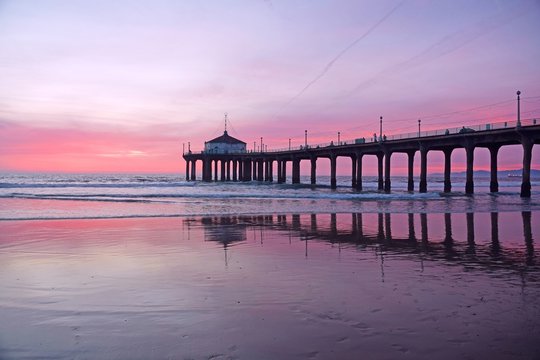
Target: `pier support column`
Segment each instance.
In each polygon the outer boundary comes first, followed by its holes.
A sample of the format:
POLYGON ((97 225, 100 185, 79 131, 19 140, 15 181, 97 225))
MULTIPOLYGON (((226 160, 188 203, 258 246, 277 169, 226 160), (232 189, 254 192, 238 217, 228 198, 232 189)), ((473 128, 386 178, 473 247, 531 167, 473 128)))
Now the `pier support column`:
POLYGON ((244 174, 243 181, 251 181, 251 161, 250 159, 246 159, 245 161, 244 159, 244 174))
POLYGON ((231 180, 231 176, 230 171, 231 173, 231 164, 230 160, 226 160, 226 180, 229 181, 231 180))
POLYGON ((221 160, 221 166, 220 179, 222 182, 226 180, 226 162, 223 160, 221 160))
POLYGON ((389 193, 391 189, 391 181, 390 177, 391 167, 391 157, 392 153, 390 151, 386 151, 384 156, 385 160, 385 173, 384 192, 389 193))
POLYGON ((292 183, 295 184, 299 184, 300 182, 300 159, 293 159, 292 164, 292 183))
POLYGON ((447 193, 451 192, 451 156, 453 149, 451 148, 452 149, 447 149, 443 150, 444 154, 445 161, 444 164, 444 192, 447 193))
POLYGON ((268 163, 268 180, 269 182, 273 182, 273 164, 274 160, 269 160, 268 163))
POLYGON ((352 167, 351 180, 351 185, 353 189, 356 189, 357 177, 357 168, 356 170, 357 164, 356 155, 352 155, 354 156, 351 156, 352 167))
POLYGON ((213 161, 214 165, 214 181, 218 181, 219 180, 218 177, 218 160, 215 160, 213 161))
POLYGON ((196 181, 196 162, 198 161, 194 160, 192 161, 191 170, 191 179, 192 181, 196 181))
POLYGON ((336 189, 337 187, 336 168, 337 168, 336 164, 336 160, 337 160, 335 155, 331 155, 330 159, 331 167, 331 178, 330 185, 332 189, 336 189))
POLYGON ((282 182, 285 183, 286 183, 287 175, 287 162, 288 161, 284 160, 282 162, 282 182))
POLYGON ((378 190, 383 190, 383 161, 384 155, 383 153, 379 153, 378 155, 377 153, 378 165, 378 190))
POLYGON ((264 172, 264 181, 267 182, 269 181, 269 167, 268 165, 269 161, 268 160, 264 160, 263 162, 264 172))
POLYGON ((237 180, 237 170, 238 172, 237 165, 237 160, 232 160, 232 179, 235 183, 237 180))
POLYGON ((190 179, 190 160, 185 160, 186 162, 186 168, 185 172, 186 176, 186 181, 189 181, 190 179))
POLYGON ((497 173, 498 171, 497 157, 500 146, 492 146, 488 148, 490 152, 490 162, 491 160, 490 167, 490 192, 498 192, 499 190, 497 173))
POLYGON ((282 168, 282 161, 278 159, 277 162, 277 182, 279 183, 283 183, 282 168))
POLYGON ((257 180, 257 161, 258 160, 254 159, 252 161, 252 180, 255 181, 257 180))
POLYGON ((357 172, 356 177, 356 190, 361 191, 362 189, 362 166, 363 154, 362 154, 358 152, 356 155, 356 160, 357 164, 356 168, 357 172))
POLYGON ((316 157, 312 157, 310 160, 311 166, 311 184, 314 185, 316 184, 316 175, 317 159, 316 157))
POLYGON ((419 192, 422 193, 426 193, 427 191, 427 155, 428 151, 427 148, 422 147, 420 150, 421 169, 420 174, 419 192))
POLYGON ((264 181, 264 161, 263 159, 259 159, 257 165, 258 169, 257 170, 257 180, 260 181, 264 181))
POLYGON ((414 191, 414 161, 415 151, 411 151, 407 153, 408 159, 408 181, 407 190, 411 192, 414 191))
POLYGON ((474 166, 473 168, 474 162, 474 147, 473 145, 469 145, 465 147, 466 153, 466 180, 465 193, 468 194, 473 194, 474 192, 474 183, 473 176, 474 166))
POLYGON ((522 197, 531 198, 531 184, 530 179, 532 154, 533 142, 530 138, 522 137, 523 157, 522 183, 520 196, 522 197))
POLYGON ((203 159, 203 181, 210 181, 212 177, 212 168, 210 160, 206 159, 203 159))

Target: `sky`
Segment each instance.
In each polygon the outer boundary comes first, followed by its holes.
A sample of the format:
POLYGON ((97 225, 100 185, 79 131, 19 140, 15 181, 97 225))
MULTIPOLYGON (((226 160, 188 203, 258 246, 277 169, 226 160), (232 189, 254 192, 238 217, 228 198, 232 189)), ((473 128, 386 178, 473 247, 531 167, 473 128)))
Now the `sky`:
MULTIPOLYGON (((417 120, 422 118, 422 131, 516 120, 516 90, 522 91, 521 118, 540 118, 540 0, 351 1, 347 0, 155 1, 0 0, 0 172, 79 172, 184 173, 183 149, 202 150, 205 142, 223 133, 224 113, 228 114, 230 134, 246 142, 250 148, 262 138, 268 149, 287 147, 289 137, 293 145, 303 144, 306 129, 309 144, 335 142, 340 131, 341 141, 370 136, 379 129, 379 116, 383 116, 384 133, 390 135, 417 131, 417 120)), ((521 168, 521 146, 511 146, 501 150, 499 168, 521 168)), ((488 152, 481 149, 475 159, 475 169, 489 169, 488 152)), ((430 154, 430 172, 442 169, 442 154, 430 154)), ((533 147, 533 168, 540 168, 540 149, 533 147)), ((458 150, 453 168, 464 168, 463 154, 458 150)), ((365 172, 373 174, 375 161, 368 160, 365 172)), ((401 165, 392 174, 406 173, 405 162, 401 165)))

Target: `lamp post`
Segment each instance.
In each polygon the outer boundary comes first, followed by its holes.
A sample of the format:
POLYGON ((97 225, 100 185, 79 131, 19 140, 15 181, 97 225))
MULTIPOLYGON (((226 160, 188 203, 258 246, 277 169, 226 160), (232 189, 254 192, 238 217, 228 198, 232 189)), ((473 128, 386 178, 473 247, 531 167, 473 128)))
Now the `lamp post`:
POLYGON ((517 127, 521 127, 520 114, 520 97, 521 91, 517 91, 517 123, 517 127))
POLYGON ((340 132, 337 133, 338 137, 338 145, 340 145, 340 132))
POLYGON ((421 135, 421 119, 418 119, 418 137, 422 136, 421 135))
POLYGON ((254 141, 253 153, 254 152, 256 152, 256 141, 254 141))
POLYGON ((263 152, 263 137, 260 137, 260 151, 263 152))
POLYGON ((383 124, 382 126, 383 122, 383 118, 384 117, 380 116, 380 133, 379 138, 382 139, 382 132, 383 124))
POLYGON ((190 142, 188 142, 188 153, 191 153, 190 144, 190 142))
POLYGON ((289 137, 289 152, 291 149, 291 140, 289 137))
POLYGON ((307 130, 305 130, 305 146, 307 149, 307 130))

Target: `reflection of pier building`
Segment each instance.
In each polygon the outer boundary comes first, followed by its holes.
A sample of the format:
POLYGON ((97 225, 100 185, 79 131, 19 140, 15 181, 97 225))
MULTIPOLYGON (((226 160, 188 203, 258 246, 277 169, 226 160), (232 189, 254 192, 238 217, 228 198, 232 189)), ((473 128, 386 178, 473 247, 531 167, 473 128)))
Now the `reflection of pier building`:
POLYGON ((212 241, 220 243, 226 248, 232 243, 246 241, 247 237, 247 225, 241 222, 235 217, 202 217, 201 222, 204 228, 205 240, 208 241, 212 241))

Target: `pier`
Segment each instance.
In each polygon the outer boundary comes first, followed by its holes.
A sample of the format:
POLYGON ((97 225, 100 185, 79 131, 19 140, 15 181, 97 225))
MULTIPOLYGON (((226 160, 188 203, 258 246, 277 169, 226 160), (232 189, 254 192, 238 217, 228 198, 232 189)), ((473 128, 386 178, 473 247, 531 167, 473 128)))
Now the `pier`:
POLYGON ((427 173, 429 152, 438 151, 444 153, 444 192, 451 192, 451 157, 453 150, 461 148, 466 150, 466 176, 465 193, 470 194, 474 193, 473 169, 474 165, 474 149, 479 148, 487 148, 490 153, 490 192, 498 192, 497 163, 498 152, 501 147, 511 145, 521 145, 523 150, 523 165, 521 191, 521 197, 531 197, 531 172, 532 150, 534 145, 540 143, 540 121, 533 119, 519 120, 484 124, 467 127, 444 129, 388 136, 381 134, 368 138, 357 139, 326 144, 310 145, 306 143, 301 146, 284 149, 265 149, 262 145, 259 151, 219 152, 206 151, 196 152, 189 151, 183 154, 186 165, 186 181, 197 181, 197 168, 199 162, 202 167, 202 181, 259 181, 285 183, 287 178, 287 163, 292 162, 292 184, 300 183, 300 161, 309 161, 311 166, 310 183, 316 185, 317 159, 325 158, 330 160, 330 187, 337 188, 336 167, 338 157, 346 157, 351 159, 351 186, 358 191, 362 190, 363 175, 362 167, 364 156, 376 156, 378 166, 378 190, 387 192, 391 192, 392 155, 398 153, 407 154, 408 180, 408 191, 415 191, 414 176, 414 160, 416 153, 420 151, 420 178, 417 190, 423 194, 428 191, 427 173))

